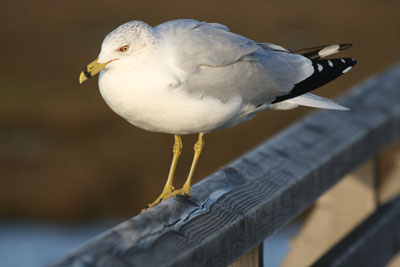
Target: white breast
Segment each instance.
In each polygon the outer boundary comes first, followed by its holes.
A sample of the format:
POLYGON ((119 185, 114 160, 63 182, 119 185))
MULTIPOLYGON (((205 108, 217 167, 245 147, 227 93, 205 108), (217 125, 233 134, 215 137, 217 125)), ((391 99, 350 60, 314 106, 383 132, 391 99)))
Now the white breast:
POLYGON ((184 91, 184 83, 180 84, 170 72, 164 71, 161 67, 157 71, 152 64, 152 69, 147 69, 143 67, 130 72, 120 71, 121 68, 112 68, 102 72, 99 78, 99 85, 100 91, 104 99, 114 112, 121 116, 134 125, 149 131, 177 134, 205 133, 221 127, 230 121, 240 110, 242 106, 242 100, 240 96, 237 96, 224 103, 214 98, 190 95, 184 91))

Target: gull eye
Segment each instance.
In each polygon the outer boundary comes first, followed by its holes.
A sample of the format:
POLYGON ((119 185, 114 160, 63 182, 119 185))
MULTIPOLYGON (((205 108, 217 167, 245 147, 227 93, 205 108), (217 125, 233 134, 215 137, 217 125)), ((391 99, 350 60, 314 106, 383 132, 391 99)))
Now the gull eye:
POLYGON ((120 50, 118 51, 123 52, 127 52, 129 48, 129 45, 124 45, 118 49, 120 50))

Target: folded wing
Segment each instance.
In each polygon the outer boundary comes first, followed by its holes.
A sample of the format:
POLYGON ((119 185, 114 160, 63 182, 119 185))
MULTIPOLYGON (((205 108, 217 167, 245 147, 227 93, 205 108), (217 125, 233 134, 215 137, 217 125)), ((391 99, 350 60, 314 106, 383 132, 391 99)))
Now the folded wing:
POLYGON ((193 95, 200 97, 213 97, 225 102, 234 97, 240 96, 246 105, 252 105, 256 108, 261 107, 265 108, 271 104, 276 104, 292 99, 291 104, 306 105, 325 108, 334 108, 333 104, 325 99, 319 98, 310 94, 304 95, 334 79, 346 72, 357 62, 353 59, 349 58, 324 60, 320 58, 333 54, 351 46, 349 45, 334 45, 315 47, 292 52, 282 47, 268 43, 257 43, 240 35, 229 32, 227 27, 220 24, 200 22, 193 20, 176 20, 159 25, 154 29, 164 43, 164 49, 168 50, 168 54, 173 55, 173 64, 182 71, 182 89, 193 95))

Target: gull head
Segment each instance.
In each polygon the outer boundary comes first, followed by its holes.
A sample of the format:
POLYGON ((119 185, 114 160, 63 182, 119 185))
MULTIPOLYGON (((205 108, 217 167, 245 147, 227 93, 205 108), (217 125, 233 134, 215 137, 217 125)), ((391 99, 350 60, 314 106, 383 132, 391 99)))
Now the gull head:
POLYGON ((107 35, 103 41, 101 48, 101 51, 97 59, 85 66, 79 77, 79 82, 82 83, 102 71, 108 69, 116 67, 119 65, 123 65, 130 61, 141 58, 150 52, 152 47, 156 44, 156 39, 153 34, 152 28, 147 24, 141 21, 132 21, 121 25, 107 35))

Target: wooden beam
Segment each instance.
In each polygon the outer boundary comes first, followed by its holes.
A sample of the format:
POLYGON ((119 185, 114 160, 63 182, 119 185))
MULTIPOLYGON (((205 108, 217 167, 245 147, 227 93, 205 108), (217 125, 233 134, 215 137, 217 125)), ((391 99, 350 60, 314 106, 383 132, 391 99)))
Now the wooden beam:
POLYGON ((298 234, 290 239, 290 249, 281 267, 303 266, 309 266, 324 254, 339 241, 349 233, 366 218, 375 211, 376 207, 374 181, 375 183, 375 160, 369 160, 349 174, 345 176, 342 180, 332 187, 315 202, 312 208, 302 222, 301 228, 298 234))
POLYGON ((374 155, 381 149, 400 135, 400 63, 358 86, 347 96, 340 101, 343 105, 352 108, 351 112, 319 111, 312 114, 270 140, 193 186, 190 198, 178 196, 170 199, 148 211, 132 218, 95 238, 51 266, 227 266, 257 245, 274 232, 280 229, 313 203, 325 191, 358 165, 374 155))
POLYGON ((311 266, 317 267, 319 266, 328 267, 333 266, 337 267, 356 266, 370 267, 381 266, 385 266, 390 260, 400 249, 400 233, 399 229, 400 223, 400 196, 381 207, 341 241, 311 266))

